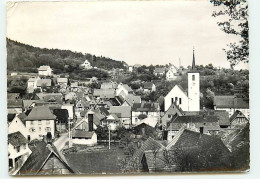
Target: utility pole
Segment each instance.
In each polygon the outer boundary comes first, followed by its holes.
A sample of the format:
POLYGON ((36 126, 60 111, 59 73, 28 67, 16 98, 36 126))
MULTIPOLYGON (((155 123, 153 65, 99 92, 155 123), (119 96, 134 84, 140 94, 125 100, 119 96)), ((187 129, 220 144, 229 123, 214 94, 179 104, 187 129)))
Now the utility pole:
POLYGON ((71 127, 70 129, 71 125, 70 120, 69 121, 69 148, 71 148, 71 127))
POLYGON ((110 149, 110 141, 111 143, 110 139, 111 135, 110 137, 110 124, 108 125, 109 133, 109 151, 110 149))

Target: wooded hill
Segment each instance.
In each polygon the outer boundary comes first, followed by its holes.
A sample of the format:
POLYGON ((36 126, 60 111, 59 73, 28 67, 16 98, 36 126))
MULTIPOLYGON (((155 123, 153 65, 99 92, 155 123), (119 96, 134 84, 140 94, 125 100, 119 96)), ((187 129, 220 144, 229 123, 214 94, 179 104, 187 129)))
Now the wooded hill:
POLYGON ((15 41, 11 40, 7 38, 7 71, 33 72, 37 72, 37 68, 42 65, 50 65, 56 74, 73 71, 74 69, 78 69, 80 64, 82 64, 86 59, 90 62, 92 66, 109 70, 115 68, 124 69, 127 64, 123 61, 119 61, 115 60, 105 57, 101 56, 97 56, 85 53, 85 54, 79 52, 75 52, 68 50, 51 49, 35 47, 15 41))

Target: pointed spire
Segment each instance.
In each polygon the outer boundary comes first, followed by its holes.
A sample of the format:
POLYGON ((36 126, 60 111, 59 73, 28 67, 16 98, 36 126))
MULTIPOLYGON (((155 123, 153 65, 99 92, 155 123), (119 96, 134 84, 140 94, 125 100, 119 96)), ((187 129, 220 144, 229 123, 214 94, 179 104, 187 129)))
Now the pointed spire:
POLYGON ((194 50, 194 46, 193 48, 193 57, 192 66, 192 70, 195 70, 195 59, 194 50))

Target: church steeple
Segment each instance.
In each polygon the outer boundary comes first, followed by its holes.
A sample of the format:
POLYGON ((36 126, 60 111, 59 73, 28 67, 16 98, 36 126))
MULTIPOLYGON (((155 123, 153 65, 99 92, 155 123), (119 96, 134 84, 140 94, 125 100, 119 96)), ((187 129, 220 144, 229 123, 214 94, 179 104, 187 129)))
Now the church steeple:
POLYGON ((194 46, 193 48, 193 57, 192 66, 192 70, 195 70, 195 59, 194 50, 194 46))

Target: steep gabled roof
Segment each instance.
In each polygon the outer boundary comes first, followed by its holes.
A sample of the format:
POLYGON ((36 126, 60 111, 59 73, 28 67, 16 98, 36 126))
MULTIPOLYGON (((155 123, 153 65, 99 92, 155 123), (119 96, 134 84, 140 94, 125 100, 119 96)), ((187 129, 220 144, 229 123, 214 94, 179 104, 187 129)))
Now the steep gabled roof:
POLYGON ((229 121, 230 121, 231 124, 233 122, 235 118, 240 117, 247 119, 243 113, 241 112, 242 111, 236 110, 232 116, 231 116, 229 121))
POLYGON ((235 96, 214 96, 214 104, 216 107, 217 108, 235 108, 240 109, 238 108, 245 109, 249 109, 249 103, 245 100, 243 98, 239 98, 235 96))
POLYGON ((143 143, 143 144, 140 148, 136 150, 135 155, 134 153, 133 158, 137 159, 137 160, 141 161, 142 158, 145 151, 150 150, 161 150, 165 148, 161 143, 157 141, 150 137, 143 143))
POLYGON ((56 116, 51 113, 50 109, 46 106, 37 106, 33 108, 29 114, 25 119, 25 121, 40 120, 55 120, 56 118, 56 116))
POLYGON ((33 149, 31 154, 18 172, 17 174, 20 175, 37 175, 41 170, 44 166, 50 157, 53 155, 72 173, 75 173, 75 170, 71 168, 71 167, 63 155, 58 151, 54 145, 49 145, 51 144, 45 145, 47 144, 42 141, 40 141, 36 143, 36 147, 33 149))
POLYGON ((13 132, 15 133, 8 134, 8 143, 12 144, 15 148, 16 147, 26 144, 27 142, 26 138, 18 131, 19 132, 13 132))
POLYGON ((112 114, 116 114, 119 116, 117 117, 124 118, 130 118, 131 116, 131 107, 129 106, 111 106, 109 111, 111 115, 112 114))

